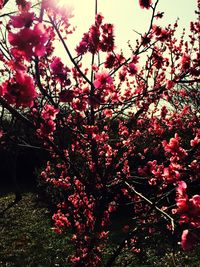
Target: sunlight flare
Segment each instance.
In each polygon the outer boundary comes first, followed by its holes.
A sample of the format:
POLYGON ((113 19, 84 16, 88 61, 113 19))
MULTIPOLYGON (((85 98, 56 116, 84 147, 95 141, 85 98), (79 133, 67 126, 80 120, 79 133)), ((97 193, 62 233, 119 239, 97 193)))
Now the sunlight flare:
POLYGON ((63 17, 68 18, 68 19, 73 17, 73 12, 74 8, 72 4, 72 1, 61 0, 55 1, 57 0, 46 0, 45 4, 47 8, 49 8, 55 12, 63 17))

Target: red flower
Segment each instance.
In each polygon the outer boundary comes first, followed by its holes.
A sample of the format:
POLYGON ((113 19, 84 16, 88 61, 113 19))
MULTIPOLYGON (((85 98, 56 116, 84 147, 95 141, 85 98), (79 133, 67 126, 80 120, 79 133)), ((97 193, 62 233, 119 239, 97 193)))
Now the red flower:
POLYGON ((191 207, 191 213, 195 216, 200 216, 200 195, 195 195, 188 201, 190 201, 191 207))
POLYGON ((190 62, 191 60, 189 55, 185 54, 184 54, 181 61, 182 69, 184 71, 188 70, 190 67, 190 62))
POLYGON ((83 37, 80 43, 79 44, 76 48, 76 52, 79 54, 84 54, 88 51, 89 39, 89 33, 84 33, 83 37))
POLYGON ((188 232, 190 231, 186 229, 186 230, 183 231, 181 239, 181 245, 183 249, 183 250, 187 251, 192 249, 197 239, 196 235, 193 235, 195 234, 188 232))
POLYGON ((40 129, 40 131, 41 135, 46 136, 50 135, 52 133, 56 130, 56 125, 54 121, 53 120, 49 120, 47 121, 43 124, 41 124, 40 129))
POLYGON ((103 32, 102 37, 102 39, 100 43, 100 47, 103 52, 110 52, 114 50, 114 40, 113 25, 111 24, 105 24, 101 26, 103 32))
POLYGON ((59 112, 57 108, 56 110, 53 106, 46 104, 48 105, 45 105, 43 110, 41 114, 41 115, 44 120, 50 120, 48 119, 53 120, 55 119, 58 112, 59 112))
POLYGON ((50 66, 50 67, 52 70, 54 75, 58 80, 60 82, 65 83, 65 85, 70 85, 71 83, 72 82, 68 79, 67 78, 67 73, 70 72, 69 68, 65 67, 60 58, 59 57, 55 57, 52 62, 50 66))
POLYGON ((38 56, 43 56, 45 52, 45 44, 48 39, 48 35, 46 31, 41 23, 38 23, 34 28, 33 30, 28 28, 25 28, 21 30, 17 33, 11 33, 11 31, 8 35, 8 39, 10 43, 15 48, 11 51, 16 55, 20 54, 22 55, 28 59, 33 55, 38 56))
POLYGON ((0 9, 3 8, 4 2, 4 0, 0 0, 0 9))
POLYGON ((175 137, 176 138, 171 138, 169 142, 169 144, 163 142, 164 147, 165 151, 173 153, 176 153, 179 149, 179 145, 180 147, 179 143, 179 139, 175 137))
POLYGON ((89 50, 91 53, 94 53, 98 51, 99 47, 99 40, 100 32, 99 27, 95 26, 97 25, 92 25, 89 32, 90 33, 90 37, 89 50))
POLYGON ((104 17, 103 18, 102 13, 101 15, 100 13, 96 15, 95 20, 96 23, 99 27, 101 25, 104 17))
POLYGON ((170 36, 169 32, 165 29, 162 29, 161 31, 161 35, 160 33, 159 37, 157 37, 157 41, 158 40, 162 42, 166 41, 169 37, 170 36))
POLYGON ((18 72, 14 78, 5 83, 5 91, 6 89, 5 97, 8 101, 11 104, 15 104, 18 106, 22 106, 26 107, 28 106, 32 106, 33 102, 34 97, 35 99, 36 94, 35 87, 33 81, 31 77, 27 75, 22 72, 18 72))
POLYGON ((116 58, 114 55, 110 54, 108 54, 106 60, 104 64, 105 68, 112 68, 114 66, 116 58))
POLYGON ((34 19, 34 13, 24 12, 23 11, 20 15, 16 16, 11 16, 11 23, 14 28, 21 28, 25 27, 29 28, 32 24, 34 19))
POLYGON ((144 37, 143 35, 141 39, 141 44, 145 46, 149 44, 151 40, 145 33, 144 37))
POLYGON ((26 11, 30 9, 31 5, 32 4, 28 1, 24 0, 16 0, 16 4, 18 5, 20 10, 22 11, 26 11))
POLYGON ((180 158, 184 158, 187 154, 187 152, 181 147, 180 146, 180 138, 177 133, 176 135, 175 133, 175 137, 170 139, 169 143, 168 144, 166 140, 165 139, 162 143, 165 151, 172 154, 173 155, 178 156, 180 158))
POLYGON ((155 16, 157 19, 162 18, 164 16, 164 12, 158 12, 155 16))
POLYGON ((105 71, 101 73, 96 73, 95 76, 94 84, 95 88, 101 88, 106 85, 108 84, 112 84, 113 82, 113 80, 111 76, 105 71))
POLYGON ((131 76, 136 74, 138 70, 137 66, 133 63, 129 63, 128 68, 130 75, 131 76))
POLYGON ((114 42, 113 25, 108 23, 101 25, 104 17, 97 13, 96 18, 96 24, 91 26, 88 32, 84 34, 82 39, 78 46, 76 48, 76 52, 79 54, 83 54, 89 51, 90 52, 94 54, 100 50, 104 52, 109 52, 113 51, 114 47, 114 42))
POLYGON ((56 110, 53 106, 46 104, 44 107, 43 111, 42 111, 41 115, 44 121, 44 123, 41 123, 40 128, 38 132, 42 135, 47 136, 52 134, 56 129, 56 123, 54 121, 58 112, 59 112, 57 108, 56 110))
POLYGON ((107 109, 104 110, 104 115, 109 118, 112 117, 112 113, 113 115, 112 110, 108 109, 107 109))
POLYGON ((59 57, 55 57, 53 61, 50 66, 51 69, 53 70, 54 74, 58 74, 57 75, 61 73, 63 73, 63 69, 64 67, 63 63, 62 63, 60 58, 59 57))
POLYGON ((139 4, 141 8, 144 8, 149 9, 152 3, 152 0, 139 0, 139 4))
POLYGON ((176 184, 178 184, 177 191, 177 193, 178 197, 182 197, 186 195, 187 184, 183 181, 180 181, 176 184))
POLYGON ((2 138, 4 134, 3 130, 0 129, 0 138, 2 138))
POLYGON ((199 139, 197 136, 192 140, 190 141, 190 145, 193 147, 198 145, 200 141, 200 137, 199 139))
POLYGON ((4 95, 6 91, 5 86, 0 86, 0 96, 3 96, 4 95))

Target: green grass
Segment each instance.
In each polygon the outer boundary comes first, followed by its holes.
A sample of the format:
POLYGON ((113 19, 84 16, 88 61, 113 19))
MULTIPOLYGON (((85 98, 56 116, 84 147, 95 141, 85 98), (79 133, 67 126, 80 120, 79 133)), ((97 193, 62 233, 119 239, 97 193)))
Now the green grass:
MULTIPOLYGON (((8 210, 3 217, 0 217, 0 266, 3 267, 17 266, 22 267, 37 267, 66 266, 66 259, 71 252, 68 238, 60 235, 55 234, 52 230, 51 220, 51 216, 46 208, 38 203, 35 196, 31 193, 25 193, 21 201, 13 207, 8 210)), ((10 202, 14 200, 14 195, 11 194, 1 197, 0 202, 0 210, 7 206, 10 202)))
MULTIPOLYGON (((62 235, 55 234, 52 229, 51 215, 46 206, 40 202, 34 193, 24 193, 21 201, 5 213, 3 217, 0 217, 0 267, 53 267, 65 267, 72 266, 67 262, 67 258, 73 253, 69 238, 62 235)), ((146 252, 144 257, 139 254, 137 255, 124 250, 122 255, 118 257, 114 267, 140 267, 150 266, 161 267, 165 266, 190 267, 200 267, 200 249, 198 248, 189 254, 186 254, 178 250, 173 254, 171 249, 163 242, 162 238, 156 241, 158 246, 150 245, 146 252)), ((120 235, 120 218, 116 223, 114 236, 112 237, 112 241, 106 249, 106 254, 104 259, 108 259, 109 254, 111 254, 117 240, 117 236, 120 235)), ((0 197, 0 212, 10 203, 14 200, 14 194, 8 194, 0 197)))

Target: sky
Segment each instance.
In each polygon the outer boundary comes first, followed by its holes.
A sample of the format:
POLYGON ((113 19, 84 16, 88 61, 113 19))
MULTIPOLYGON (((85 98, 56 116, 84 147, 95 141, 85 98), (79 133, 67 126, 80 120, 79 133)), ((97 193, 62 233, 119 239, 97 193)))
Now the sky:
MULTIPOLYGON (((127 42, 129 39, 134 45, 134 40, 139 36, 132 30, 136 30, 138 32, 143 33, 148 30, 151 14, 150 10, 141 9, 138 4, 139 0, 98 0, 98 12, 101 12, 105 18, 105 22, 114 23, 115 27, 115 32, 117 48, 120 50, 121 48, 126 51, 128 47, 127 42)), ((159 5, 158 3, 157 11, 164 11, 165 13, 164 18, 159 22, 158 20, 154 22, 162 23, 163 26, 172 23, 173 24, 178 17, 179 19, 179 34, 181 34, 183 28, 189 29, 189 24, 191 20, 194 20, 195 16, 194 11, 196 8, 196 0, 160 0, 159 5)), ((58 0, 74 8, 73 12, 74 16, 70 21, 72 25, 77 26, 76 32, 70 38, 69 46, 73 46, 79 42, 84 32, 86 32, 94 21, 94 12, 95 0, 58 0)), ((155 3, 155 0, 152 1, 155 3)))
MULTIPOLYGON (((128 39, 134 48, 135 41, 138 35, 134 30, 142 34, 144 34, 148 29, 151 16, 151 10, 141 9, 139 5, 139 0, 98 0, 98 11, 105 17, 104 22, 113 23, 115 26, 115 42, 118 53, 122 49, 125 56, 129 58, 130 52, 127 43, 128 39)), ((76 46, 80 41, 84 32, 87 32, 89 28, 94 22, 95 4, 95 0, 49 0, 56 3, 60 2, 63 8, 73 7, 73 11, 74 17, 69 22, 74 26, 76 26, 76 30, 72 35, 68 37, 67 44, 74 57, 76 55, 74 50, 76 46)), ((165 12, 163 20, 156 20, 155 22, 164 26, 168 25, 170 23, 174 23, 177 18, 180 18, 179 23, 178 34, 181 35, 183 27, 187 29, 189 34, 189 27, 190 21, 195 19, 194 11, 196 8, 196 4, 197 0, 160 0, 157 9, 157 11, 165 12)), ((15 3, 15 0, 10 0, 7 6, 8 10, 12 10, 13 3, 15 3)), ((61 45, 57 45, 57 50, 61 54, 63 53, 63 49, 61 45)), ((156 0, 152 0, 154 4, 156 0)))

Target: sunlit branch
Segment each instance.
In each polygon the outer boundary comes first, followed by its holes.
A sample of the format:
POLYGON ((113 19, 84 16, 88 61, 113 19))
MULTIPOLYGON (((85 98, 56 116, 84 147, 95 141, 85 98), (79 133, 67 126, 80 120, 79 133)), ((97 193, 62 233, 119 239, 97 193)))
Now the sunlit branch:
POLYGON ((85 80, 86 81, 92 86, 93 86, 93 84, 82 71, 75 61, 70 52, 60 32, 59 31, 59 30, 51 17, 49 17, 50 20, 58 36, 62 43, 64 48, 65 48, 65 50, 67 53, 71 61, 77 70, 85 80))

